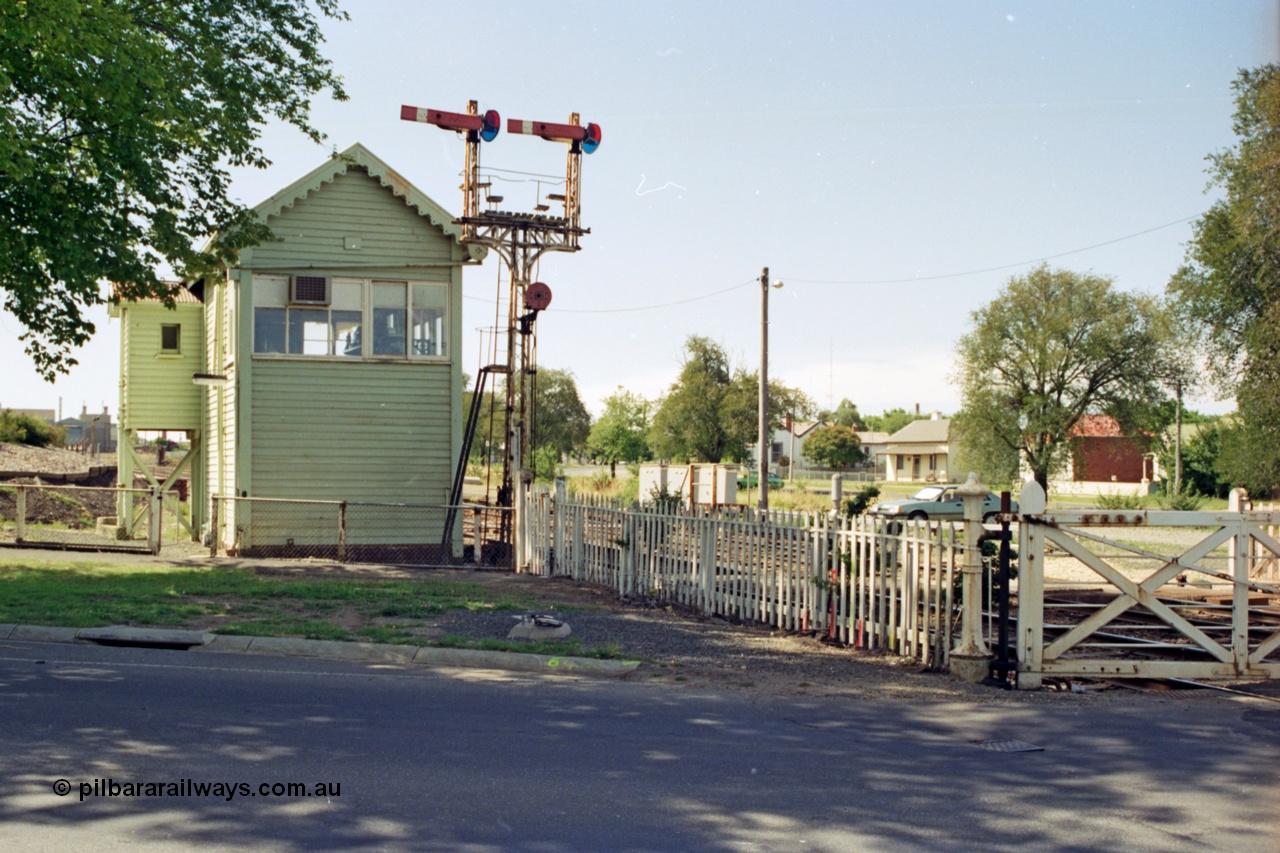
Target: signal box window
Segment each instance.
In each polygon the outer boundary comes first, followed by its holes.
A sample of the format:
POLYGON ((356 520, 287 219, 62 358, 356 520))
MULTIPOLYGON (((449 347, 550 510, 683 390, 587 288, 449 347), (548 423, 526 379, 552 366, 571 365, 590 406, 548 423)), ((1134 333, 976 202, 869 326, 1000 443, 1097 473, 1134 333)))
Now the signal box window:
POLYGON ((166 324, 161 326, 161 353, 176 354, 180 353, 180 332, 181 326, 176 324, 166 324))

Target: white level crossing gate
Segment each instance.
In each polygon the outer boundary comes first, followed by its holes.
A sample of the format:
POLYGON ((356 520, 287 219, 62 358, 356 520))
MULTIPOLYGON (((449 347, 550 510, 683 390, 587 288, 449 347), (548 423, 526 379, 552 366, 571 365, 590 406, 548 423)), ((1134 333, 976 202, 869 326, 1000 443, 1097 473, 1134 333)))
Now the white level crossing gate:
POLYGON ((1018 687, 1035 688, 1045 676, 1093 676, 1204 679, 1255 679, 1280 677, 1280 584, 1261 579, 1280 554, 1280 543, 1267 531, 1280 522, 1280 512, 1251 512, 1241 494, 1233 493, 1232 508, 1225 512, 1046 510, 1043 489, 1031 482, 1020 495, 1018 606, 1018 687), (1158 528, 1164 536, 1136 536, 1125 531, 1158 528))

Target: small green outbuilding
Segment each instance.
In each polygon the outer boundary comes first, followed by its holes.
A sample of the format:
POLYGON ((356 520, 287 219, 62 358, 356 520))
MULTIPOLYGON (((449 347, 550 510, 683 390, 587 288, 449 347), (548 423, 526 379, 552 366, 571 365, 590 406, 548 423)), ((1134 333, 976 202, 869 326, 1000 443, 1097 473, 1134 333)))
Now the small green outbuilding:
MULTIPOLYGON (((220 548, 247 553, 332 537, 332 523, 324 510, 284 512, 254 501, 218 501, 215 529, 214 497, 262 498, 446 506, 461 445, 463 381, 459 348, 462 331, 462 267, 482 260, 485 249, 461 244, 455 218, 358 143, 255 207, 275 239, 241 251, 238 263, 181 289, 172 309, 155 300, 122 303, 114 309, 122 322, 120 483, 132 484, 134 459, 128 451, 142 430, 185 431, 191 440, 192 528, 203 539, 216 536, 220 548)), ((441 541, 441 527, 419 514, 401 512, 363 530, 368 544, 441 541)))

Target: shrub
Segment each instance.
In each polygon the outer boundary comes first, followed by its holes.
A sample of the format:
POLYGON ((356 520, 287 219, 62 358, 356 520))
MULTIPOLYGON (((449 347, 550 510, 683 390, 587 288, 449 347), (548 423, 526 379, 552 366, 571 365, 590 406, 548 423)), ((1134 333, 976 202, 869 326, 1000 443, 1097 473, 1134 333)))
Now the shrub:
POLYGON ((1178 493, 1163 495, 1158 500, 1158 504, 1162 509, 1174 511, 1197 511, 1202 505, 1206 497, 1200 495, 1194 488, 1178 493))
POLYGON ((1119 510, 1140 510, 1146 507, 1146 499, 1143 495, 1131 494, 1103 494, 1099 493, 1096 500, 1096 506, 1101 509, 1114 511, 1119 510))
POLYGON ((859 489, 844 501, 843 508, 845 516, 851 517, 863 514, 880 494, 879 488, 874 485, 868 485, 859 489))
POLYGON ((33 416, 5 410, 0 413, 0 443, 22 444, 37 447, 61 446, 65 440, 65 430, 51 425, 33 416))

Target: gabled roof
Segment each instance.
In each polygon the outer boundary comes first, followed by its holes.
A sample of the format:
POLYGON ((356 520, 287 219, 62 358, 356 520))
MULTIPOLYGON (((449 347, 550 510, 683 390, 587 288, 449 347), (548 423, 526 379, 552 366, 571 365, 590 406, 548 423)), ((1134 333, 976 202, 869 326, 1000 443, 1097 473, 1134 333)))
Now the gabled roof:
POLYGON ((791 427, 791 432, 797 437, 803 437, 813 430, 824 425, 820 420, 816 422, 792 422, 791 427))
POLYGON ((857 435, 860 441, 863 445, 874 444, 882 444, 887 443, 890 439, 890 434, 882 431, 857 431, 857 435))
POLYGON ((946 443, 949 437, 950 419, 920 419, 909 423, 890 437, 889 441, 894 444, 909 443, 946 443))
MULTIPOLYGON (((423 217, 457 241, 461 239, 461 229, 454 222, 455 217, 415 187, 407 180, 358 142, 345 150, 330 157, 325 163, 257 205, 254 209, 264 219, 278 214, 348 171, 352 166, 363 167, 369 175, 379 181, 423 217)), ((485 247, 473 244, 465 247, 471 259, 482 260, 488 252, 485 247)))

